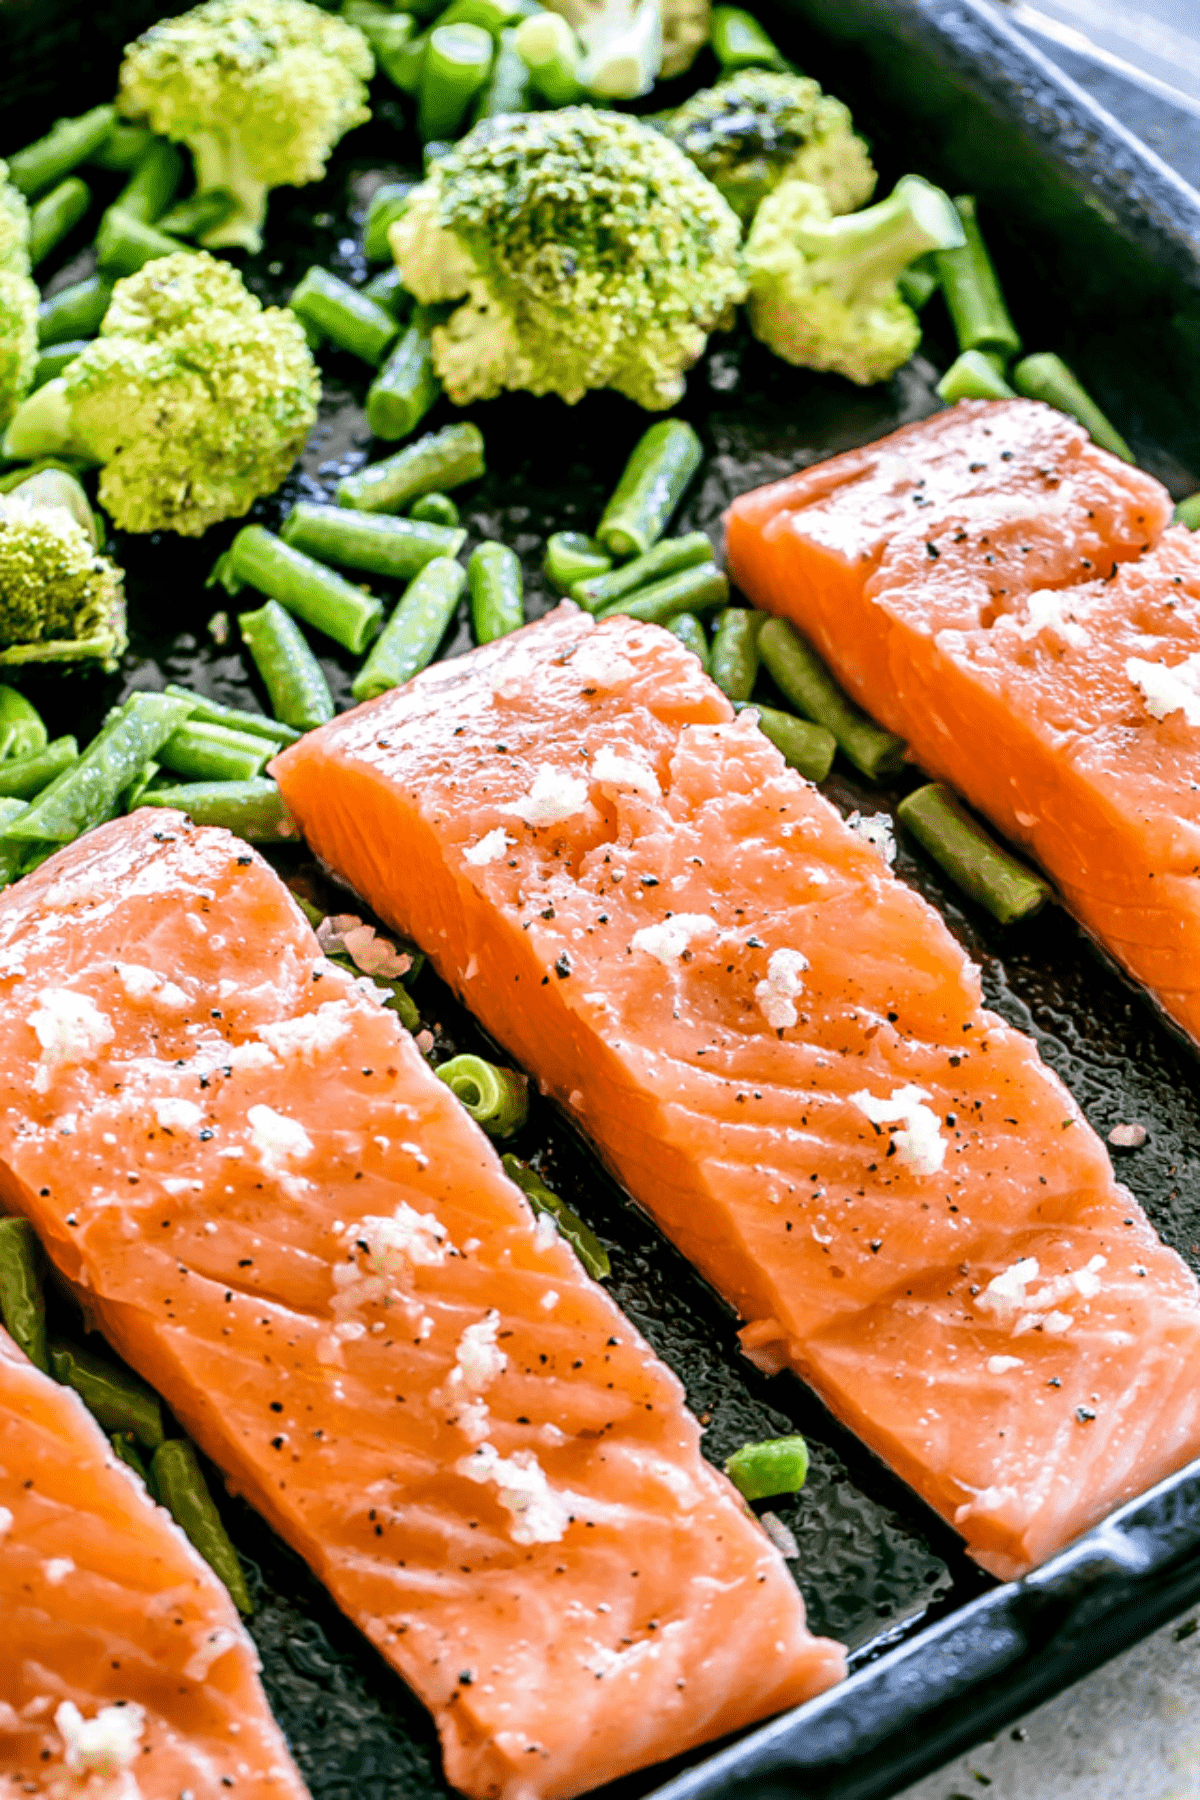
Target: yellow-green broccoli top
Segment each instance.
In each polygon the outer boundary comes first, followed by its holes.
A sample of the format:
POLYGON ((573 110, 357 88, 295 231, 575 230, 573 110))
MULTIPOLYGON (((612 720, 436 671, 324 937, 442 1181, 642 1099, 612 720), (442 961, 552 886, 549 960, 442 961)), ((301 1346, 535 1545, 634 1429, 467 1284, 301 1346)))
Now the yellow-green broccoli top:
POLYGON ((673 144, 634 118, 583 106, 548 112, 501 116, 483 121, 435 167, 389 235, 405 284, 424 303, 463 298, 464 304, 432 336, 434 363, 451 399, 460 404, 513 388, 558 395, 572 404, 591 388, 613 388, 651 410, 674 404, 683 392, 685 372, 702 353, 707 335, 746 293, 739 262, 739 222, 720 196, 673 144))
POLYGON ((126 645, 123 572, 96 549, 86 531, 65 507, 32 504, 19 493, 0 495, 0 664, 90 658, 114 668, 126 645))
POLYGON ((29 250, 29 211, 25 198, 8 178, 7 164, 0 160, 0 428, 5 426, 32 382, 37 359, 37 313, 40 295, 30 276, 29 250))

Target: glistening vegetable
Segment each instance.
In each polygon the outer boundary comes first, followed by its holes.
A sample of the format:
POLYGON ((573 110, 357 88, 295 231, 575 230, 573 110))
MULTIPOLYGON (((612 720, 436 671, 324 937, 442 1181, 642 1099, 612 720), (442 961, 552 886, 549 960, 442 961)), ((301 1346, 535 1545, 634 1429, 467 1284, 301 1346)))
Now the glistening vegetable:
POLYGON ((236 595, 244 585, 251 585, 278 602, 303 621, 328 636, 354 654, 361 655, 374 634, 383 610, 382 602, 258 525, 243 527, 209 579, 220 582, 231 595, 236 595))
POLYGON ((1082 423, 1094 442, 1126 462, 1133 463, 1135 459, 1129 446, 1063 361, 1053 353, 1039 353, 1025 358, 1014 367, 1012 378, 1017 392, 1029 398, 1039 400, 1075 417, 1082 423))
POLYGON ((84 1348, 55 1340, 49 1344, 50 1369, 57 1381, 74 1389, 106 1432, 131 1433, 138 1442, 150 1450, 164 1443, 164 1433, 161 1403, 157 1395, 128 1370, 84 1348))
POLYGON ((547 1214, 552 1217, 561 1236, 571 1245, 587 1273, 597 1280, 607 1279, 611 1272, 610 1257, 597 1237, 540 1178, 530 1166, 511 1154, 504 1154, 501 1159, 506 1173, 522 1190, 535 1214, 547 1214))
POLYGON ((764 622, 764 615, 746 608, 731 607, 718 614, 711 652, 711 677, 731 701, 748 701, 756 680, 759 663, 757 643, 759 632, 764 622))
POLYGON ((0 1217, 0 1319, 11 1338, 32 1362, 45 1373, 49 1373, 44 1300, 39 1264, 41 1253, 32 1225, 24 1218, 0 1217))
POLYGON ((479 545, 472 554, 468 567, 472 622, 477 643, 484 644, 517 629, 524 621, 523 596, 523 577, 520 561, 514 551, 499 542, 489 541, 479 545))
POLYGON ((298 626, 287 611, 272 598, 259 609, 239 615, 239 630, 266 687, 274 713, 290 726, 301 732, 327 722, 334 716, 334 705, 325 675, 298 626))
POLYGON ((612 560, 591 537, 573 531, 561 531, 551 535, 547 542, 543 568, 548 581, 559 594, 569 593, 574 584, 605 574, 612 568, 612 560))
POLYGON ((960 350, 994 349, 1008 358, 1021 352, 1021 339, 1011 319, 978 224, 976 204, 972 196, 958 196, 954 203, 963 227, 964 243, 937 251, 939 281, 955 328, 960 350))
POLYGON ((684 421, 671 418, 652 425, 636 445, 597 527, 596 539, 616 559, 644 554, 663 534, 703 458, 702 444, 693 428, 684 421))
POLYGON ((239 1612, 246 1616, 254 1610, 242 1567, 212 1499, 192 1445, 184 1439, 172 1439, 160 1444, 154 1456, 150 1472, 157 1496, 198 1552, 224 1583, 239 1612))
POLYGON ((456 557, 467 535, 461 527, 450 528, 385 514, 360 513, 350 509, 298 501, 281 530, 283 541, 321 561, 337 563, 393 579, 409 581, 436 557, 456 557))
POLYGON ((725 1471, 746 1500, 751 1501, 799 1492, 803 1487, 807 1476, 809 1460, 806 1442, 800 1435, 792 1435, 745 1445, 726 1460, 725 1471))
POLYGON ((527 1079, 514 1070, 494 1065, 477 1056, 464 1053, 440 1065, 435 1072, 451 1090, 485 1132, 495 1138, 510 1137, 525 1124, 528 1114, 527 1079))
POLYGON ((873 781, 897 772, 904 766, 904 741, 875 724, 847 698, 819 658, 799 636, 789 621, 773 617, 761 629, 758 640, 759 657, 784 697, 804 716, 828 730, 854 766, 873 781))
POLYGON ((271 843, 295 841, 300 835, 284 805, 277 784, 268 777, 261 776, 245 781, 206 781, 149 789, 140 795, 137 803, 146 806, 178 808, 197 826, 223 827, 251 843, 271 843))
POLYGON ((355 701, 367 700, 405 682, 432 661, 468 580, 460 564, 443 557, 429 562, 410 585, 351 687, 355 701))
POLYGON ((953 792, 942 783, 931 783, 904 797, 898 808, 899 819, 929 854, 968 896, 986 908, 1001 925, 1014 923, 1038 912, 1053 896, 1049 885, 1002 846, 967 812, 953 792))
POLYGON ((484 441, 476 425, 465 423, 450 425, 425 436, 379 463, 371 464, 340 481, 335 495, 339 505, 367 512, 398 512, 425 493, 450 490, 484 474, 484 441))
POLYGON ((727 577, 711 561, 682 571, 650 585, 607 607, 601 614, 601 618, 620 614, 643 622, 665 625, 680 612, 703 612, 727 604, 729 588, 727 577))
POLYGON ((376 438, 393 441, 409 436, 440 396, 441 386, 433 366, 430 334, 435 316, 430 308, 417 307, 368 392, 366 408, 368 424, 376 438))
POLYGON ((705 533, 695 532, 681 537, 660 540, 650 550, 617 568, 577 580, 570 588, 571 598, 589 611, 597 612, 667 576, 712 560, 712 544, 705 533))
MULTIPOLYGON (((826 779, 832 766, 837 748, 837 741, 831 732, 822 726, 755 701, 752 706, 760 729, 782 754, 788 765, 811 781, 818 783, 826 779)), ((744 710, 744 702, 737 710, 744 710)))

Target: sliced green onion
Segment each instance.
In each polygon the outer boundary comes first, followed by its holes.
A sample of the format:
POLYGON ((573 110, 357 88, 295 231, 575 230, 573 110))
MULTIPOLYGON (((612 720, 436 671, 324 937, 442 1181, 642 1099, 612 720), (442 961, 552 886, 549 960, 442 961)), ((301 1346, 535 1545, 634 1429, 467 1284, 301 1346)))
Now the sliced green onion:
POLYGON ((511 1154, 504 1154, 501 1159, 506 1172, 525 1195, 535 1214, 547 1214, 553 1218, 561 1236, 571 1245, 586 1272, 596 1280, 606 1279, 611 1273, 611 1264, 607 1251, 595 1235, 540 1178, 529 1165, 511 1154))
POLYGON ((129 1432, 145 1448, 154 1449, 164 1441, 162 1406, 157 1394, 128 1370, 88 1350, 54 1339, 49 1346, 50 1370, 56 1379, 76 1392, 106 1432, 129 1432))
POLYGON ((463 1053, 438 1067, 435 1072, 488 1135, 497 1138, 510 1137, 525 1124, 528 1116, 528 1080, 516 1071, 492 1064, 477 1056, 463 1053))

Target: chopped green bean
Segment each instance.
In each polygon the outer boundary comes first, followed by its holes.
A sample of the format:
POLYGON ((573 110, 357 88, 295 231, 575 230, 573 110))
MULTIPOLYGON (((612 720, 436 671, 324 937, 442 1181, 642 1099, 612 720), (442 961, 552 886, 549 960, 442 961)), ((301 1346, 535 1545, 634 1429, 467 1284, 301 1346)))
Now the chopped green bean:
POLYGON ((1002 846, 968 813, 951 789, 940 783, 929 783, 903 798, 897 810, 900 820, 935 861, 965 893, 992 914, 1000 924, 1007 925, 1032 916, 1053 897, 1049 885, 1002 846))
POLYGON ((326 677, 293 617, 273 598, 255 611, 240 614, 238 620, 241 635, 264 683, 276 717, 302 732, 328 722, 334 715, 334 705, 326 677))
POLYGON ((123 799, 125 813, 133 813, 143 802, 143 798, 159 775, 161 766, 157 760, 150 759, 143 766, 134 780, 126 790, 123 799))
POLYGON ((662 539, 642 555, 610 572, 585 578, 573 584, 570 591, 571 598, 588 611, 596 612, 664 577, 712 561, 712 545, 705 533, 695 532, 676 538, 662 539))
POLYGON ((748 701, 757 678, 759 663, 757 639, 765 619, 765 614, 745 608, 729 607, 717 616, 711 656, 711 677, 731 701, 748 701))
POLYGON ((826 779, 832 766, 838 743, 833 734, 822 726, 755 701, 751 703, 734 703, 739 714, 749 706, 755 712, 760 729, 782 754, 787 764, 812 782, 818 783, 826 779))
POLYGON ((578 532, 564 531, 552 534, 547 543, 543 569, 550 584, 560 594, 568 594, 574 584, 606 574, 612 569, 612 560, 592 538, 578 532))
POLYGON ((1130 447, 1086 391, 1063 360, 1051 353, 1040 353, 1024 358, 1013 370, 1013 383, 1018 392, 1026 397, 1041 401, 1077 419, 1085 428, 1094 442, 1127 463, 1135 461, 1130 447))
POLYGON ((45 1306, 39 1265, 40 1247, 32 1225, 22 1217, 0 1217, 0 1319, 9 1335, 34 1365, 44 1373, 50 1372, 47 1348, 45 1306))
POLYGON ((640 438, 604 511, 595 535, 602 546, 617 559, 643 555, 661 537, 702 460, 702 445, 693 427, 680 419, 666 419, 653 424, 640 438))
POLYGON ((147 1467, 135 1442, 125 1433, 111 1433, 110 1443, 117 1458, 136 1473, 152 1498, 156 1498, 147 1467))
POLYGON ((749 1501, 799 1492, 804 1486, 808 1473, 809 1457, 805 1439, 798 1434, 744 1445, 726 1460, 725 1471, 744 1498, 749 1501))
POLYGON ((410 37, 396 52, 390 60, 386 73, 397 88, 412 98, 416 98, 420 85, 421 75, 431 31, 427 30, 418 35, 410 37))
POLYGON ((254 1610, 243 1568, 211 1496, 192 1444, 185 1439, 172 1439, 158 1445, 150 1471, 158 1498, 198 1552, 227 1588, 238 1611, 247 1616, 254 1610))
POLYGON ((38 711, 26 697, 10 686, 0 684, 0 760, 27 758, 47 747, 48 737, 45 725, 38 711))
POLYGON ((459 134, 474 99, 487 81, 495 51, 490 33, 475 24, 439 22, 431 32, 420 75, 417 127, 423 141, 451 139, 459 134))
POLYGON ((386 514, 359 513, 346 508, 299 501, 282 527, 282 540, 324 562, 333 562, 394 579, 409 581, 436 557, 456 557, 467 535, 461 527, 453 529, 386 514))
POLYGON ((154 135, 148 126, 134 125, 118 121, 100 145, 84 159, 91 166, 115 173, 129 173, 136 167, 148 148, 154 135))
POLYGON ((1011 356, 1020 354, 1022 342, 1009 314, 977 220, 976 203, 971 196, 957 196, 954 202, 967 241, 958 248, 935 252, 939 281, 953 322, 960 350, 995 349, 1011 356))
POLYGON ((464 1053, 440 1065, 434 1072, 451 1090, 485 1132, 495 1138, 510 1137, 526 1123, 528 1115, 528 1083, 525 1077, 516 1071, 492 1064, 474 1055, 464 1053))
MULTIPOLYGON (((6 887, 27 871, 29 864, 29 846, 19 840, 0 836, 0 888, 6 887)), ((0 832, 28 809, 28 802, 14 797, 0 798, 0 832)))
POLYGON ((224 189, 212 189, 193 194, 171 206, 156 222, 161 231, 194 240, 200 239, 226 222, 239 209, 239 202, 233 194, 224 189))
POLYGON ((668 622, 667 629, 681 641, 698 659, 705 673, 710 673, 710 648, 704 625, 696 614, 685 612, 677 615, 668 622))
POLYGON ((1174 515, 1174 522, 1182 524, 1193 530, 1200 530, 1200 493, 1196 493, 1180 501, 1176 507, 1174 515))
POLYGON ((140 805, 173 808, 182 812, 197 826, 223 827, 251 843, 296 842, 300 834, 285 806, 275 781, 264 775, 244 781, 210 781, 151 788, 141 794, 140 805))
POLYGON ((498 39, 537 8, 526 0, 451 0, 450 5, 439 15, 438 25, 446 25, 464 23, 482 28, 498 39))
MULTIPOLYGON (((245 583, 259 589, 307 624, 329 636, 353 654, 361 655, 375 632, 384 609, 381 601, 260 526, 253 525, 241 529, 223 560, 218 578, 232 595, 245 583)), ((276 710, 276 714, 292 725, 300 723, 276 710)))
POLYGON ((443 392, 432 361, 431 331, 437 315, 430 308, 416 307, 409 322, 368 392, 366 409, 368 422, 375 437, 390 441, 408 437, 443 392))
POLYGON ((105 212, 96 240, 96 256, 99 267, 109 278, 114 279, 135 273, 148 262, 189 249, 184 242, 124 213, 114 207, 105 212))
POLYGON ((291 295, 290 306, 301 319, 311 324, 327 339, 339 348, 358 357, 372 366, 378 366, 397 333, 397 323, 390 312, 362 292, 321 267, 313 265, 306 273, 291 295))
POLYGON ((936 252, 926 252, 905 268, 897 280, 902 299, 914 312, 920 312, 940 287, 940 279, 936 262, 936 252))
POLYGON ((0 762, 0 797, 29 800, 41 792, 79 760, 78 746, 74 736, 64 736, 35 751, 0 762))
POLYGON ((415 521, 450 528, 458 526, 460 521, 459 509, 450 496, 436 491, 421 496, 409 510, 409 517, 415 521))
POLYGON ((551 107, 568 107, 583 97, 582 75, 583 57, 579 40, 565 18, 553 11, 541 10, 521 20, 514 29, 513 38, 514 47, 529 69, 532 84, 551 107))
POLYGON ((370 43, 380 69, 391 78, 392 67, 402 58, 416 31, 417 21, 410 11, 392 11, 390 7, 378 4, 373 0, 345 0, 342 10, 343 17, 362 31, 370 43))
POLYGON ((760 658, 778 689, 798 712, 830 731, 847 757, 860 771, 874 781, 898 772, 904 767, 904 740, 881 728, 857 708, 840 689, 819 657, 800 637, 788 620, 772 617, 761 629, 758 643, 760 658))
POLYGON ((517 48, 515 28, 501 32, 487 83, 480 91, 473 110, 473 122, 490 117, 533 110, 536 99, 531 71, 517 48))
POLYGON ((112 132, 116 114, 112 104, 103 104, 78 117, 58 119, 47 135, 8 157, 9 179, 28 199, 57 183, 81 163, 92 159, 112 132))
POLYGON ((622 615, 644 622, 665 625, 680 612, 703 612, 726 604, 728 600, 728 579, 711 561, 678 572, 606 607, 600 614, 601 618, 622 615))
POLYGON ((192 724, 203 722, 225 726, 231 730, 253 734, 269 739, 278 745, 285 745, 297 740, 301 733, 289 725, 261 714, 228 706, 176 684, 168 684, 165 690, 167 694, 190 702, 192 709, 190 720, 192 724))
POLYGON ((112 297, 112 284, 98 274, 61 290, 41 303, 38 312, 38 341, 42 349, 69 341, 90 339, 98 332, 112 297))
POLYGON ((181 150, 165 138, 154 137, 112 207, 128 218, 150 226, 156 224, 170 205, 181 183, 185 164, 181 150))
POLYGON ((540 1178, 530 1166, 511 1154, 504 1154, 501 1159, 506 1173, 523 1192, 535 1214, 547 1214, 553 1218, 561 1236, 571 1245, 586 1272, 596 1280, 606 1279, 612 1272, 608 1253, 595 1235, 540 1178))
POLYGON ((76 176, 70 176, 36 202, 31 210, 29 233, 29 254, 32 267, 36 268, 85 216, 91 204, 91 191, 85 182, 76 176))
POLYGON ((132 696, 108 720, 80 758, 72 763, 37 797, 24 814, 0 830, 0 837, 57 844, 69 842, 113 815, 119 799, 146 761, 155 756, 165 741, 190 713, 190 703, 163 694, 142 692, 132 696))
POLYGON ((159 750, 157 760, 174 774, 195 781, 244 781, 258 775, 273 752, 272 744, 261 736, 233 731, 219 724, 189 720, 176 729, 159 750))
POLYGON ((363 233, 364 253, 370 263, 387 263, 392 260, 388 236, 389 227, 407 211, 409 199, 415 183, 407 181, 396 183, 385 183, 376 189, 370 200, 363 233))
POLYGON ((35 391, 49 381, 61 375, 70 363, 87 348, 91 340, 69 340, 40 351, 30 391, 35 391))
POLYGON ((412 581, 351 687, 354 700, 362 702, 406 682, 432 661, 466 584, 466 573, 458 562, 442 557, 430 561, 412 581))
POLYGON ((479 544, 472 554, 468 567, 472 622, 477 643, 484 644, 511 632, 524 624, 523 579, 521 563, 515 552, 500 542, 489 541, 479 544))
POLYGON ((51 1340, 49 1347, 50 1370, 59 1382, 74 1389, 106 1432, 128 1432, 147 1449, 154 1449, 164 1442, 162 1408, 158 1395, 130 1371, 89 1350, 58 1340, 51 1340))
POLYGON ((746 68, 760 67, 786 73, 790 66, 758 21, 744 10, 731 6, 715 6, 711 12, 710 42, 724 73, 746 68))
POLYGON ((446 426, 421 438, 383 461, 369 465, 340 481, 335 496, 341 506, 369 512, 398 512, 423 494, 435 491, 448 491, 485 473, 483 438, 477 426, 467 422, 446 426))
POLYGON ((999 353, 975 349, 962 352, 937 384, 936 392, 948 405, 964 399, 1001 399, 1015 397, 1015 391, 1005 379, 1005 363, 999 353))
MULTIPOLYGON (((412 308, 412 296, 405 287, 401 270, 393 266, 382 271, 365 284, 362 292, 391 313, 398 326, 403 326, 412 308)), ((395 345, 387 361, 397 353, 395 345)))

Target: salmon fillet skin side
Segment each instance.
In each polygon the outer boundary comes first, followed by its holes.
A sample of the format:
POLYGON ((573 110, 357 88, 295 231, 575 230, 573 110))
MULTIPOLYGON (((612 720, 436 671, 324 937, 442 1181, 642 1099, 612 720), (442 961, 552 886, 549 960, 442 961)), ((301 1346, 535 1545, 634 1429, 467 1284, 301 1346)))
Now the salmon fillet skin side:
POLYGON ((0 1184, 5 1205, 31 1218, 52 1260, 111 1343, 162 1394, 186 1430, 313 1571, 436 1715, 449 1781, 476 1800, 558 1800, 803 1700, 845 1673, 842 1648, 811 1636, 788 1567, 725 1477, 706 1463, 679 1383, 504 1173, 490 1143, 425 1062, 374 984, 329 963, 287 889, 261 857, 226 831, 193 828, 181 815, 147 808, 80 839, 0 899, 0 1184))
POLYGON ((791 618, 862 706, 908 741, 915 762, 951 783, 1007 836, 1027 849, 1054 879, 1068 908, 1194 1042, 1200 1043, 1200 800, 1196 736, 1200 721, 1200 542, 1183 527, 1169 527, 1171 501, 1159 483, 1093 446, 1077 423, 1033 402, 968 403, 736 501, 726 518, 730 575, 757 604, 791 618))
POLYGON ((672 634, 619 617, 596 623, 568 603, 526 629, 443 665, 301 739, 272 765, 310 845, 394 926, 413 936, 495 1037, 581 1125, 619 1179, 745 1320, 742 1345, 763 1368, 794 1367, 861 1438, 957 1527, 982 1565, 1006 1578, 1037 1564, 1123 1501, 1200 1453, 1200 1310, 1195 1280, 1115 1179, 1105 1150, 1031 1041, 982 1008, 979 976, 932 907, 893 876, 883 860, 729 703, 672 634))
POLYGON ((231 1788, 256 1800, 305 1800, 306 1791, 258 1682, 258 1656, 224 1588, 132 1472, 123 1467, 78 1397, 36 1369, 0 1330, 0 1614, 4 1622, 4 1650, 0 1657, 0 1797, 47 1795, 53 1800, 175 1800, 186 1791, 199 1800, 225 1800, 231 1788))

